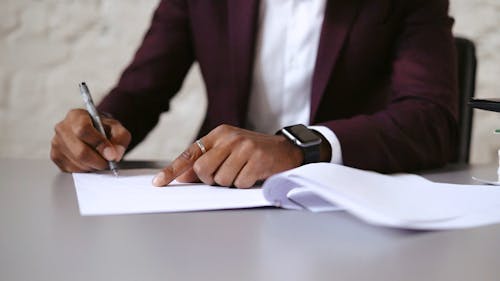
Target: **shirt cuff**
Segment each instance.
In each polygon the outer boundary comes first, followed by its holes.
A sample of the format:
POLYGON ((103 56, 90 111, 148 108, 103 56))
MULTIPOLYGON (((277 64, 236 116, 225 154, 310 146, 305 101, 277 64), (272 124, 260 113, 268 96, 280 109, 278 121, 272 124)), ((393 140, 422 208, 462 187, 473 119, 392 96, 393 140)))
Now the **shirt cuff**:
POLYGON ((342 154, 340 143, 336 135, 332 130, 325 126, 308 126, 308 128, 316 131, 320 133, 329 143, 331 147, 332 156, 331 157, 330 163, 343 165, 342 154))

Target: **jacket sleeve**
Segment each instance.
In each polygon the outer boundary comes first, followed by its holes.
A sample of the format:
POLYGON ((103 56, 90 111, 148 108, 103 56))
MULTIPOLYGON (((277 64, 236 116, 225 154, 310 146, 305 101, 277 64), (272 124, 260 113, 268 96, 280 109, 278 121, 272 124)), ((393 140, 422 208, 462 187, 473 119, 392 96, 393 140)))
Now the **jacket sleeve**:
POLYGON ((162 0, 156 10, 149 28, 130 65, 124 70, 118 83, 115 87, 101 102, 97 108, 101 111, 111 115, 118 120, 131 132, 132 139, 129 149, 141 142, 157 123, 161 113, 168 110, 170 100, 179 90, 188 71, 194 60, 187 9, 185 1, 169 0, 162 0))
POLYGON ((440 166, 451 160, 455 154, 457 130, 457 90, 456 57, 453 37, 451 30, 454 21, 448 16, 448 0, 417 0, 415 1, 399 1, 404 3, 404 14, 393 57, 390 81, 390 95, 386 108, 372 114, 359 115, 346 119, 325 122, 321 124, 330 128, 337 136, 341 145, 343 161, 345 165, 387 173, 392 172, 418 170, 440 166))

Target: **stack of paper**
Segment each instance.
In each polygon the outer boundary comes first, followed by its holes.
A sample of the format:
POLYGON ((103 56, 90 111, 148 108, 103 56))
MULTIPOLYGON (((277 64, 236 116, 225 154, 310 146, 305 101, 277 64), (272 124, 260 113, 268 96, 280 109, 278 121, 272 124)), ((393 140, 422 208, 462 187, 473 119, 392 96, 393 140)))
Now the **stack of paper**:
POLYGON ((175 183, 170 186, 162 188, 153 187, 150 183, 156 171, 148 170, 122 170, 118 178, 106 173, 102 174, 73 174, 81 215, 125 214, 153 212, 174 212, 276 206, 291 209, 307 209, 313 211, 321 211, 344 210, 369 223, 392 227, 416 229, 446 229, 472 227, 500 222, 500 187, 444 184, 431 182, 417 175, 390 176, 327 163, 319 163, 304 166, 271 177, 264 184, 262 189, 256 188, 245 190, 210 186, 202 184, 183 184, 175 183))
POLYGON ((323 163, 319 163, 301 167, 272 177, 264 183, 264 194, 267 200, 285 208, 297 208, 297 204, 290 191, 304 189, 362 219, 373 224, 395 227, 417 229, 446 229, 471 227, 500 222, 500 188, 491 186, 471 185, 462 185, 435 183, 415 175, 390 176, 343 166, 323 163))

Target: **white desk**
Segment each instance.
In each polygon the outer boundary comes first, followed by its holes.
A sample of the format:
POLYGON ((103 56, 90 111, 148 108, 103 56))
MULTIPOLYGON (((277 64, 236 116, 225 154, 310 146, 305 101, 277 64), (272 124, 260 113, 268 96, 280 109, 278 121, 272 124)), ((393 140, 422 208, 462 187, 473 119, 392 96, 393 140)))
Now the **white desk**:
MULTIPOLYGON (((122 280, 229 280, 233 281, 256 280, 344 280, 500 280, 500 225, 467 230, 436 232, 414 232, 370 226, 342 212, 316 214, 307 212, 282 210, 272 208, 245 210, 93 217, 80 217, 71 175, 60 173, 49 160, 0 160, 0 280, 122 280)), ((449 169, 444 172, 430 173, 428 178, 451 182, 469 182, 471 173, 477 174, 495 167, 477 166, 459 170, 449 169)))

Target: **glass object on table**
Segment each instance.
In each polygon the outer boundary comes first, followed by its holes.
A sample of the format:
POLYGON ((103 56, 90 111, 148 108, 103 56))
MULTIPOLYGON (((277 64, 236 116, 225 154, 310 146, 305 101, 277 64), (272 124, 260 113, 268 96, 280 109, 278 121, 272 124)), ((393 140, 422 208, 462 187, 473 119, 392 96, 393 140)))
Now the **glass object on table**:
MULTIPOLYGON (((500 113, 500 99, 470 99, 469 105, 473 108, 491 111, 500 113)), ((491 175, 479 177, 473 177, 474 180, 488 184, 496 185, 500 185, 500 149, 498 149, 498 167, 496 175, 491 175)), ((494 134, 500 134, 500 129, 494 130, 494 134)))

